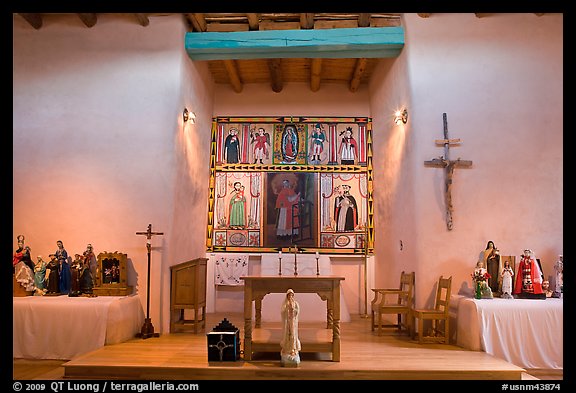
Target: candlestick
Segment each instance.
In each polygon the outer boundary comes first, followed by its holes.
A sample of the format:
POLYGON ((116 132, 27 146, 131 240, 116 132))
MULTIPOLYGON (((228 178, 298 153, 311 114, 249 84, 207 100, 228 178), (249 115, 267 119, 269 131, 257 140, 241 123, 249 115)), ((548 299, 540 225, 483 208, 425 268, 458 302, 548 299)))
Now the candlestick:
POLYGON ((319 276, 319 253, 320 252, 316 251, 316 264, 317 270, 316 275, 319 276))
POLYGON ((279 271, 278 273, 281 277, 282 273, 281 263, 282 257, 282 251, 279 251, 278 255, 279 263, 279 271))
POLYGON ((297 262, 297 258, 298 248, 296 244, 294 247, 294 276, 296 276, 298 275, 297 262))

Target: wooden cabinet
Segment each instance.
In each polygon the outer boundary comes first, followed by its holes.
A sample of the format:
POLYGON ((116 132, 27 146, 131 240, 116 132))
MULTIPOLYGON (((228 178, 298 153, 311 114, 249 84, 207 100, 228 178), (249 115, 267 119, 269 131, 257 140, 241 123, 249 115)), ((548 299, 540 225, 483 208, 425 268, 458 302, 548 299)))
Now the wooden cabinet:
POLYGON ((169 267, 171 270, 170 333, 183 332, 192 332, 197 333, 199 327, 205 328, 206 294, 207 262, 209 258, 198 258, 169 267), (193 319, 185 319, 185 310, 190 310, 193 314, 193 319))

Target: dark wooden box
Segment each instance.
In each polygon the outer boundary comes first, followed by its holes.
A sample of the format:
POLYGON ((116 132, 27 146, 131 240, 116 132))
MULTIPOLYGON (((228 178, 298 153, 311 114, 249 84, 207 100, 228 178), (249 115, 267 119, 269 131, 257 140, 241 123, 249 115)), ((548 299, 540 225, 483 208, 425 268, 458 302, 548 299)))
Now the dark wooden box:
POLYGON ((208 361, 235 361, 240 359, 240 330, 228 322, 225 318, 219 325, 214 328, 211 332, 207 333, 208 357, 208 361))

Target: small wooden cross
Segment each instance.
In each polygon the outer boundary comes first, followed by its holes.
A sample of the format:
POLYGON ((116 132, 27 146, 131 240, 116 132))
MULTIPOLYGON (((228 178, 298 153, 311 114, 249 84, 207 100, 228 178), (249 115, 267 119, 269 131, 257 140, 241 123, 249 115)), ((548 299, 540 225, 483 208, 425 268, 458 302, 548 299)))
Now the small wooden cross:
POLYGON ((449 149, 451 145, 456 145, 460 143, 461 139, 449 139, 448 136, 447 115, 443 112, 444 139, 435 140, 436 145, 444 145, 444 156, 423 162, 428 166, 444 168, 445 170, 445 190, 446 212, 446 221, 448 230, 453 229, 453 223, 452 216, 453 208, 451 196, 451 188, 453 181, 453 173, 455 168, 467 168, 472 166, 472 161, 458 159, 454 160, 449 160, 449 149))
POLYGON ((149 224, 146 232, 136 232, 137 235, 146 235, 147 239, 147 246, 148 252, 150 252, 151 246, 151 239, 153 235, 162 235, 165 233, 161 232, 152 232, 152 224, 149 224))

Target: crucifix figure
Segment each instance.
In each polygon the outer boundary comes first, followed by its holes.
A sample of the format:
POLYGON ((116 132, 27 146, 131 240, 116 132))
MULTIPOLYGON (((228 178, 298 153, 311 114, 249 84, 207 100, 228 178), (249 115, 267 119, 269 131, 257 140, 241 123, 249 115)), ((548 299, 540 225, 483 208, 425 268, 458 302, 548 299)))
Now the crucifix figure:
POLYGON ((451 196, 451 188, 453 180, 453 173, 455 168, 464 168, 471 167, 472 161, 458 159, 456 160, 450 160, 449 155, 449 151, 450 145, 456 145, 460 143, 461 139, 449 139, 448 135, 447 116, 445 112, 443 115, 444 139, 435 140, 436 145, 444 145, 444 156, 423 162, 428 166, 444 168, 445 170, 445 192, 446 214, 446 221, 448 230, 452 230, 453 226, 452 216, 453 208, 451 196))
POLYGON ((136 232, 137 235, 145 235, 147 238, 147 250, 148 262, 147 285, 147 311, 145 320, 140 333, 136 336, 145 339, 151 337, 157 337, 160 335, 158 333, 154 333, 154 328, 151 322, 149 315, 150 293, 150 264, 151 258, 151 239, 153 235, 163 235, 163 232, 152 232, 152 224, 149 224, 146 232, 136 232))

